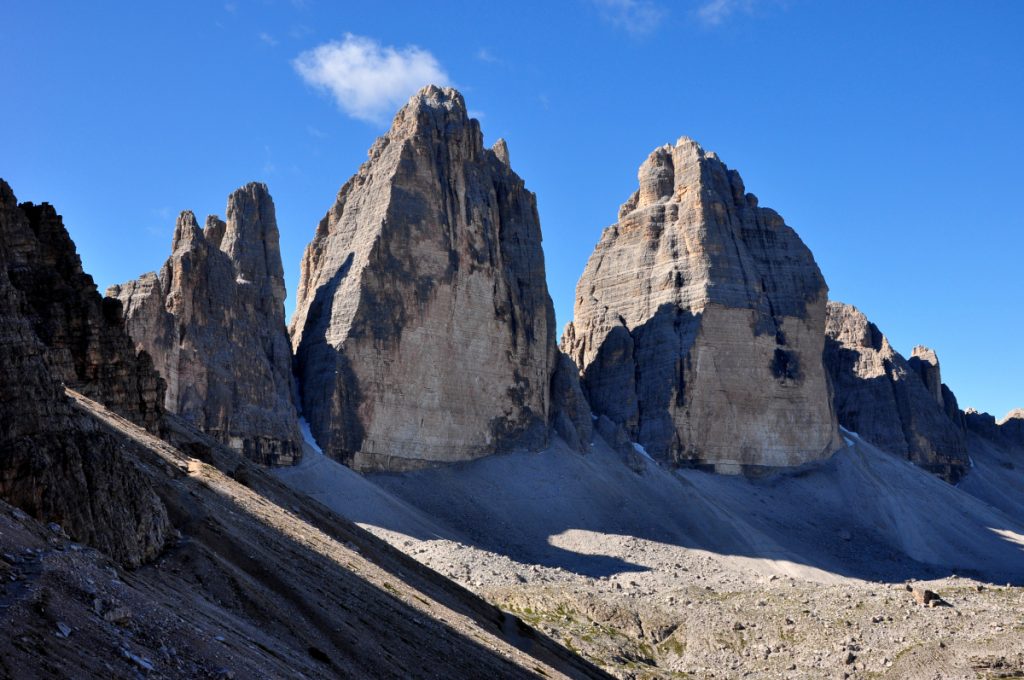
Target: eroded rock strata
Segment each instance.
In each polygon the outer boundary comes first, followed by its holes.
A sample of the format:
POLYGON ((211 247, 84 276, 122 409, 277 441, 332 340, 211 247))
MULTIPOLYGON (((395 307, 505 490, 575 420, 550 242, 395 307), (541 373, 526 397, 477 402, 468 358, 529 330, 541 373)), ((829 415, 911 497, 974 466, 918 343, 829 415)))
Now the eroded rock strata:
POLYGON ((170 528, 165 508, 150 485, 122 452, 120 443, 71 406, 61 383, 76 385, 138 423, 153 426, 160 405, 154 401, 160 381, 146 370, 146 362, 133 363, 134 352, 119 324, 115 306, 102 305, 90 278, 82 272, 76 251, 52 206, 18 205, 11 188, 0 179, 0 476, 0 497, 41 520, 58 523, 72 537, 95 546, 125 564, 135 566, 157 555, 170 528))
POLYGON ((24 313, 35 333, 46 347, 53 376, 65 384, 102 403, 121 415, 154 432, 158 430, 161 417, 164 386, 147 355, 137 353, 123 326, 120 304, 99 295, 91 276, 84 272, 74 244, 55 209, 49 204, 16 203, 10 188, 6 184, 4 236, 7 248, 7 269, 10 282, 21 294, 26 305, 24 313))
POLYGON ((167 382, 166 407, 251 459, 264 464, 292 464, 301 454, 301 438, 295 406, 290 347, 284 321, 285 288, 274 205, 265 185, 252 182, 229 195, 225 221, 213 215, 208 218, 202 230, 189 210, 178 217, 172 244, 172 253, 158 275, 153 272, 107 291, 123 303, 127 329, 138 346, 148 352, 167 382))
POLYGON ((829 301, 826 333, 826 359, 833 385, 836 412, 842 425, 882 449, 910 460, 950 481, 956 481, 966 470, 968 463, 964 431, 952 392, 941 383, 938 360, 933 350, 917 346, 910 362, 895 351, 881 331, 853 306, 829 301))
POLYGON ((822 361, 827 286, 809 250, 776 212, 758 206, 756 197, 747 193, 739 175, 687 137, 656 149, 639 168, 639 188, 620 209, 618 222, 604 231, 578 285, 573 322, 566 327, 562 348, 577 363, 592 410, 620 425, 655 458, 680 464, 710 466, 723 473, 795 465, 829 456, 840 445, 822 361))
POLYGON ((371 147, 368 161, 345 183, 305 252, 291 332, 305 415, 323 451, 359 469, 403 469, 470 459, 521 446, 535 448, 546 444, 551 413, 550 386, 556 363, 553 311, 547 289, 536 199, 510 167, 507 144, 485 149, 478 121, 469 118, 460 93, 432 86, 420 90, 397 114, 390 130, 371 147))

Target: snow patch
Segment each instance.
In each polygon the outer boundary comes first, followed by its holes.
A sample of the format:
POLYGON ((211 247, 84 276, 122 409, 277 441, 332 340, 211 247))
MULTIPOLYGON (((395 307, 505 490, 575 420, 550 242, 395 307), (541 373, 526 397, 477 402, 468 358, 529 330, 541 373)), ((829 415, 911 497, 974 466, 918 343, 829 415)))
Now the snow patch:
POLYGON ((654 460, 642 445, 636 442, 632 442, 633 449, 652 462, 656 462, 654 460))
POLYGON ((304 440, 315 452, 322 455, 323 453, 312 434, 309 423, 304 417, 300 417, 299 422, 300 430, 304 440))

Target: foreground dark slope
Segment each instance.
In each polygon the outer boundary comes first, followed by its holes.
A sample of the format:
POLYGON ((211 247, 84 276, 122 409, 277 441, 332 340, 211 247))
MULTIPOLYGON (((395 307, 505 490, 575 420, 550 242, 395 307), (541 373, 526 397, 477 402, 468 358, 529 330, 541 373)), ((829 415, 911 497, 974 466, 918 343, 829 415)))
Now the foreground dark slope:
POLYGON ((0 521, 0 550, 5 585, 0 594, 0 675, 5 678, 92 677, 132 677, 141 670, 155 677, 604 677, 601 672, 543 636, 302 495, 295 494, 238 455, 172 417, 166 421, 173 446, 70 390, 75 409, 119 440, 161 498, 181 536, 153 563, 126 573, 98 551, 82 548, 5 505, 0 521))

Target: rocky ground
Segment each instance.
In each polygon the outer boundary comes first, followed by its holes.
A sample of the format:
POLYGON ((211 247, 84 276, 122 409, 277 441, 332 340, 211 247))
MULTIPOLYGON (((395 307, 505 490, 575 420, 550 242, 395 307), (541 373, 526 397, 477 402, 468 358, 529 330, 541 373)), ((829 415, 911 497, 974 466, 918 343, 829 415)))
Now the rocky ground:
POLYGON ((155 437, 78 394, 69 391, 76 408, 116 435, 165 502, 177 529, 155 562, 125 571, 100 552, 71 541, 57 525, 44 526, 16 508, 0 503, 0 678, 149 678, 524 677, 607 677, 531 628, 306 498, 294 493, 236 454, 172 418, 168 423, 179 448, 155 437))
POLYGON ((720 678, 975 678, 1024 677, 1024 589, 953 577, 913 584, 939 593, 949 606, 928 607, 917 604, 905 585, 847 579, 829 584, 798 577, 772 575, 728 563, 717 556, 630 537, 606 537, 629 551, 631 558, 649 569, 590 579, 561 569, 524 564, 444 541, 428 541, 408 546, 411 555, 519 616, 617 676, 627 678, 715 677, 720 678))
MULTIPOLYGON (((438 471, 364 477, 314 454, 298 468, 276 473, 287 483, 304 490, 420 561, 534 625, 554 639, 620 678, 714 677, 719 678, 979 678, 1024 677, 1024 540, 1017 521, 917 468, 851 438, 851 449, 824 466, 766 480, 746 480, 702 473, 672 473, 652 464, 638 475, 601 444, 585 457, 566 451, 503 456, 438 471), (917 605, 906 584, 938 592, 947 604, 930 607, 917 605), (963 570, 943 565, 960 561, 963 570)), ((980 473, 999 463, 979 453, 976 466, 980 473)), ((973 480, 979 494, 985 473, 973 480)))

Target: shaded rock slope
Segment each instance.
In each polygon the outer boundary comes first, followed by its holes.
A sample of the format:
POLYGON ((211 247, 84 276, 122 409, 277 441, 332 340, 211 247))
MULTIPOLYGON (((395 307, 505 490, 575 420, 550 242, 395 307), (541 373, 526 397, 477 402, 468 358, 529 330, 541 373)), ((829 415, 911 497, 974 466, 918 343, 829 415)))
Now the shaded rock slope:
POLYGON ((654 150, 638 171, 639 188, 620 209, 618 223, 605 230, 578 284, 573 321, 567 326, 561 347, 577 363, 593 413, 606 416, 659 460, 731 472, 797 465, 829 456, 840 444, 822 359, 827 286, 809 250, 776 212, 758 206, 757 198, 747 193, 739 175, 687 137, 654 150))
POLYGON ((132 571, 121 571, 102 554, 75 544, 0 504, 0 553, 12 558, 0 563, 0 676, 23 678, 99 678, 148 676, 170 678, 432 678, 437 677, 522 678, 606 678, 604 673, 514 617, 504 613, 307 498, 289 491, 256 465, 169 413, 166 419, 167 436, 177 444, 162 441, 92 401, 72 392, 72 408, 122 445, 162 499, 181 534, 155 562, 132 571))
POLYGON ((65 396, 62 383, 70 384, 106 400, 111 406, 137 422, 155 428, 162 385, 143 356, 137 358, 119 322, 117 304, 102 303, 89 277, 82 272, 75 249, 52 206, 18 205, 11 188, 0 179, 0 497, 40 520, 59 523, 72 537, 98 547, 122 563, 136 566, 161 551, 170 528, 165 508, 150 485, 123 451, 121 443, 74 410, 65 396))
POLYGON ((165 406, 256 462, 267 464, 291 464, 301 455, 301 438, 293 396, 292 357, 284 320, 285 287, 274 204, 265 184, 250 183, 229 195, 225 222, 214 215, 207 218, 205 229, 200 229, 193 214, 187 210, 178 217, 172 244, 172 254, 158 274, 152 273, 109 289, 107 295, 122 301, 127 329, 137 346, 150 354, 167 384, 165 406))
MULTIPOLYGON (((547 291, 536 199, 510 167, 507 144, 484 149, 479 123, 468 117, 463 97, 454 90, 428 86, 398 112, 390 130, 371 147, 368 161, 345 183, 304 254, 291 333, 305 416, 319 445, 328 454, 358 469, 408 469, 436 463, 466 460, 518 447, 544 447, 552 419, 562 429, 586 422, 572 415, 586 409, 582 403, 560 419, 552 406, 551 383, 558 363, 552 304, 547 291)), ((581 398, 570 385, 558 387, 558 400, 581 398)))
POLYGON ((835 302, 828 302, 825 356, 834 391, 835 408, 841 425, 882 449, 910 460, 952 482, 957 481, 966 471, 968 464, 967 446, 960 412, 952 391, 942 383, 938 360, 933 350, 918 345, 909 361, 893 349, 881 331, 853 306, 835 302))

